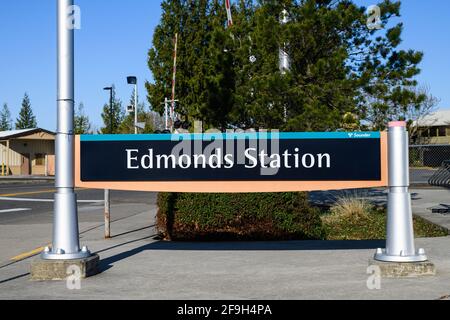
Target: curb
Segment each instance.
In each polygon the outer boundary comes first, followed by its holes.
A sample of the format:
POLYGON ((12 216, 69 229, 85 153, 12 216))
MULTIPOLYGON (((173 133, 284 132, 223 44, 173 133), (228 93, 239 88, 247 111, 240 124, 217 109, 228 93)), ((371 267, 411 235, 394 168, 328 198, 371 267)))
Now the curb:
POLYGON ((55 177, 17 177, 11 176, 13 177, 0 177, 0 185, 3 184, 9 184, 28 183, 34 183, 51 182, 55 181, 55 177))

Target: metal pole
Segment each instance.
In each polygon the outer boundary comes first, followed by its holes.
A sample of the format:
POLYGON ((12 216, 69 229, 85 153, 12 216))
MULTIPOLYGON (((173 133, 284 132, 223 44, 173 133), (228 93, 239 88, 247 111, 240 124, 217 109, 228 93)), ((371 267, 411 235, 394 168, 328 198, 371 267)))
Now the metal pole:
POLYGON ((6 152, 6 176, 9 176, 10 172, 10 142, 9 139, 6 143, 6 149, 7 147, 6 152))
POLYGON ((229 0, 225 0, 225 3, 227 15, 227 26, 229 27, 233 25, 232 13, 231 8, 231 1, 229 0))
POLYGON ((74 31, 72 26, 68 24, 69 18, 73 4, 73 0, 57 0, 58 23, 58 51, 57 55, 58 63, 58 73, 57 108, 58 118, 56 144, 56 190, 54 208, 53 243, 52 248, 46 248, 42 254, 42 259, 53 260, 69 260, 89 257, 90 253, 87 247, 80 249, 77 207, 77 199, 74 189, 74 31))
MULTIPOLYGON (((280 72, 285 75, 288 70, 289 72, 291 67, 290 64, 290 58, 286 50, 287 45, 288 44, 284 43, 282 48, 279 49, 279 66, 280 72)), ((281 14, 280 23, 283 25, 287 24, 290 21, 288 13, 286 9, 284 9, 281 14)))
MULTIPOLYGON (((104 215, 105 235, 105 239, 110 239, 111 237, 110 220, 110 191, 109 189, 105 189, 104 196, 105 196, 104 203, 104 215)), ((111 86, 110 90, 109 88, 110 94, 110 134, 113 134, 113 86, 111 86)))
POLYGON ((175 93, 176 87, 176 82, 177 64, 177 60, 178 40, 178 35, 176 32, 174 40, 174 48, 173 65, 173 69, 172 90, 172 97, 170 114, 171 120, 171 121, 170 129, 172 133, 174 129, 175 115, 175 97, 176 91, 175 93))
POLYGON ((137 125, 138 121, 138 94, 137 89, 138 91, 137 82, 135 85, 135 98, 134 96, 135 103, 134 101, 135 107, 135 118, 134 122, 135 130, 135 134, 138 134, 138 129, 137 125))
POLYGON ((110 219, 110 194, 110 190, 106 189, 104 195, 105 201, 104 206, 104 210, 105 230, 105 239, 109 239, 111 238, 110 219))
POLYGON ((169 127, 168 120, 168 99, 166 96, 165 100, 165 104, 164 102, 165 106, 165 128, 167 131, 169 127))
MULTIPOLYGON (((279 49, 279 68, 282 75, 284 75, 288 72, 289 72, 291 67, 290 62, 290 58, 286 50, 287 45, 284 43, 282 48, 279 49)), ((287 24, 290 21, 288 13, 286 9, 283 9, 282 13, 281 14, 280 23, 283 25, 287 24)), ((287 108, 285 104, 283 112, 284 112, 284 121, 287 122, 287 108)))
POLYGON ((110 134, 113 134, 113 89, 110 89, 110 134))
POLYGON ((389 184, 388 207, 387 238, 386 250, 378 249, 374 260, 385 262, 402 262, 406 263, 417 262, 423 262, 428 260, 424 249, 415 250, 414 237, 411 196, 409 189, 410 185, 409 172, 409 144, 408 133, 406 127, 406 122, 391 122, 389 125, 388 140, 389 156, 389 184))

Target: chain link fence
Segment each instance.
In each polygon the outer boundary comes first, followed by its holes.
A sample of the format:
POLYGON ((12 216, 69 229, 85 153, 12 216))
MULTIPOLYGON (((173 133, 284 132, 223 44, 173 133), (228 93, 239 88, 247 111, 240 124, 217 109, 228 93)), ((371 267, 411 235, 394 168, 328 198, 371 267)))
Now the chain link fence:
POLYGON ((450 145, 411 145, 409 154, 410 158, 410 170, 411 184, 416 185, 429 184, 431 178, 444 169, 445 165, 450 159, 450 145))

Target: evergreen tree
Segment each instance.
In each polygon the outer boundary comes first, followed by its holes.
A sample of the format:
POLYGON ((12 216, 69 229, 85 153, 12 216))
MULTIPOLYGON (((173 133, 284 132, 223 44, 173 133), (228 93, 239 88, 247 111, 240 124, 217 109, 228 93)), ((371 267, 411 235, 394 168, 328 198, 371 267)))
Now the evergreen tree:
POLYGON ((16 129, 30 129, 35 128, 37 127, 37 123, 36 118, 33 113, 29 97, 27 93, 25 93, 22 103, 22 106, 18 117, 16 123, 16 129))
POLYGON ((198 119, 202 118, 202 109, 207 105, 207 93, 206 76, 211 73, 207 68, 206 62, 210 59, 208 55, 208 49, 211 38, 211 21, 209 16, 210 0, 187 1, 175 0, 165 0, 162 4, 163 13, 160 25, 154 30, 153 47, 149 52, 149 67, 153 72, 154 83, 147 83, 148 101, 160 115, 164 113, 163 103, 165 98, 171 98, 173 66, 174 36, 178 34, 177 72, 176 99, 180 100, 176 105, 176 112, 182 116, 190 116, 198 119))
POLYGON ((12 130, 12 124, 11 115, 7 104, 5 103, 4 103, 2 111, 0 113, 0 131, 7 131, 12 130))
POLYGON ((206 126, 210 125, 214 127, 226 130, 231 120, 230 114, 234 104, 234 93, 236 85, 235 63, 232 33, 223 27, 227 17, 222 1, 213 0, 209 8, 209 17, 207 18, 210 23, 211 30, 208 39, 208 44, 206 58, 203 64, 205 71, 203 76, 205 89, 204 96, 204 100, 200 105, 199 113, 206 126))
POLYGON ((215 126, 223 129, 229 127, 279 129, 293 131, 313 131, 334 130, 342 128, 360 128, 363 122, 369 129, 383 129, 388 121, 402 118, 406 110, 412 105, 421 105, 425 98, 414 90, 423 54, 412 50, 402 50, 398 48, 401 41, 402 24, 391 26, 393 18, 400 15, 400 1, 384 0, 380 5, 384 30, 370 30, 367 25, 366 8, 357 5, 351 0, 336 1, 332 0, 240 0, 232 6, 234 25, 226 29, 226 14, 221 0, 180 1, 163 1, 163 17, 154 35, 153 48, 149 52, 149 67, 154 76, 154 83, 147 83, 148 99, 159 113, 163 112, 161 104, 165 97, 170 97, 173 59, 173 36, 178 31, 180 40, 179 44, 177 78, 177 99, 181 100, 177 111, 187 116, 204 121, 206 127, 215 126), (279 49, 284 47, 290 58, 291 68, 287 73, 279 69, 279 49), (282 10, 287 10, 289 20, 287 24, 280 24, 282 10))
MULTIPOLYGON (((149 50, 149 56, 148 63, 153 75, 154 83, 147 82, 146 86, 148 93, 148 102, 162 115, 165 109, 161 106, 165 99, 171 97, 171 92, 173 57, 173 40, 176 33, 178 33, 180 39, 180 43, 178 51, 178 71, 177 78, 180 90, 186 87, 185 78, 184 74, 187 74, 188 70, 186 70, 184 61, 186 52, 184 42, 185 42, 184 35, 181 31, 180 26, 184 26, 187 16, 186 10, 181 0, 164 0, 161 5, 163 12, 160 24, 155 28, 153 39, 153 48, 149 50)), ((182 91, 178 91, 180 96, 182 91)))
POLYGON ((84 112, 84 104, 80 102, 78 109, 75 114, 74 121, 74 130, 75 134, 79 135, 84 134, 88 134, 92 133, 91 128, 91 124, 89 120, 89 118, 84 112))
POLYGON ((104 105, 102 115, 101 115, 103 120, 104 126, 100 129, 100 133, 105 134, 116 134, 121 133, 119 129, 122 122, 124 118, 124 111, 122 107, 122 103, 121 100, 116 98, 116 91, 113 85, 112 100, 112 108, 109 102, 104 105))

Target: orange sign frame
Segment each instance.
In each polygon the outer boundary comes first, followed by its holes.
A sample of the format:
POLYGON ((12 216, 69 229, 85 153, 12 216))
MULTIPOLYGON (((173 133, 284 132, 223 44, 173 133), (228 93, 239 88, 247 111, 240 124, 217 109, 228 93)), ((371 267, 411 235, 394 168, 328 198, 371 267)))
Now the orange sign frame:
POLYGON ((130 191, 167 192, 194 193, 253 193, 286 192, 321 191, 334 190, 357 189, 369 188, 384 187, 388 186, 388 155, 387 132, 381 132, 381 169, 382 177, 380 181, 275 181, 225 181, 161 182, 81 182, 80 148, 80 137, 76 135, 75 142, 75 184, 77 188, 98 189, 104 189, 130 191))

